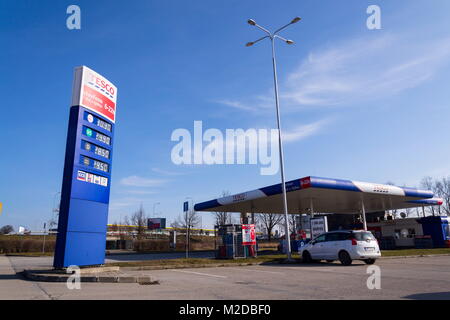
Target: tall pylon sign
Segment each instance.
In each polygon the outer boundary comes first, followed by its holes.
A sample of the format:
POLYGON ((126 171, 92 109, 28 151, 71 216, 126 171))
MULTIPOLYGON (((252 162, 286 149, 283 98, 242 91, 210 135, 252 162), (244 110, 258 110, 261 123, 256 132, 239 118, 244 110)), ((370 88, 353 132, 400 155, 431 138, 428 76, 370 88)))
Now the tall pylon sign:
POLYGON ((114 134, 116 114, 117 88, 109 81, 99 74, 85 66, 75 68, 74 78, 66 147, 57 237, 54 261, 54 268, 64 268, 72 265, 83 266, 104 264, 107 224, 110 190, 114 134))

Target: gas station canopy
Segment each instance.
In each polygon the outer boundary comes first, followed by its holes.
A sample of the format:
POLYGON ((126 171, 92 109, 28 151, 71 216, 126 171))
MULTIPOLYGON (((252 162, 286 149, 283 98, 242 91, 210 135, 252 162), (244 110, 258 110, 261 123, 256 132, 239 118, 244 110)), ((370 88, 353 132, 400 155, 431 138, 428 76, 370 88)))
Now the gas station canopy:
MULTIPOLYGON (((412 188, 347 180, 308 176, 303 178, 286 182, 286 188, 289 214, 294 214, 314 212, 319 213, 344 213, 353 214, 361 212, 361 207, 366 212, 370 212, 426 206, 441 205, 443 200, 435 197, 432 191, 412 188)), ((283 213, 282 188, 281 183, 262 188, 199 203, 194 206, 195 211, 207 211, 253 213, 283 213)))

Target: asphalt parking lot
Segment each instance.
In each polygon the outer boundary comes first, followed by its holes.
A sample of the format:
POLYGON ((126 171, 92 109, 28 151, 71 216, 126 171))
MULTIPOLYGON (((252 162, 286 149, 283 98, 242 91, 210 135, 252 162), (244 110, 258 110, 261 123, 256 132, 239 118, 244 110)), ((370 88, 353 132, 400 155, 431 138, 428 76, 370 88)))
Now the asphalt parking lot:
POLYGON ((65 283, 49 283, 28 281, 15 274, 25 268, 47 267, 52 262, 52 257, 12 257, 0 256, 0 299, 170 299, 192 300, 200 299, 362 299, 450 299, 450 256, 439 256, 410 258, 380 259, 376 263, 381 269, 381 289, 368 289, 367 280, 370 275, 366 272, 368 266, 361 262, 356 261, 353 265, 345 267, 337 263, 326 263, 314 264, 241 266, 143 271, 130 271, 130 273, 152 275, 161 282, 157 285, 122 284, 106 283, 81 283, 81 290, 69 290, 65 283))

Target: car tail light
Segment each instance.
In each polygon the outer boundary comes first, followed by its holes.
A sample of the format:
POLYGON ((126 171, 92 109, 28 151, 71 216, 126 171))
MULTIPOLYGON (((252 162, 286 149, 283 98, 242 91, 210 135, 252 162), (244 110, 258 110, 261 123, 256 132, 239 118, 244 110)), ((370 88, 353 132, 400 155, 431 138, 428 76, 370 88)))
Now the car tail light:
POLYGON ((353 245, 357 245, 357 240, 355 238, 351 238, 352 244, 353 245))

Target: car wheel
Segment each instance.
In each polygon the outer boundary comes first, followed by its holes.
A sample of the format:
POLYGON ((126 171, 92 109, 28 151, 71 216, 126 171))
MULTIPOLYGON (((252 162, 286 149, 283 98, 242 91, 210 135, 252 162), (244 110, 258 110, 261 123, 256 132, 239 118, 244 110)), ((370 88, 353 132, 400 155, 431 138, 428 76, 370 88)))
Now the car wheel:
POLYGON ((302 255, 302 262, 305 263, 311 263, 312 261, 312 259, 310 253, 308 251, 304 251, 302 255))
POLYGON ((341 251, 339 254, 339 260, 341 263, 341 264, 346 266, 351 265, 352 261, 352 260, 349 254, 345 251, 341 251))
POLYGON ((363 261, 365 262, 365 263, 369 265, 374 264, 376 260, 377 259, 367 259, 363 261))

